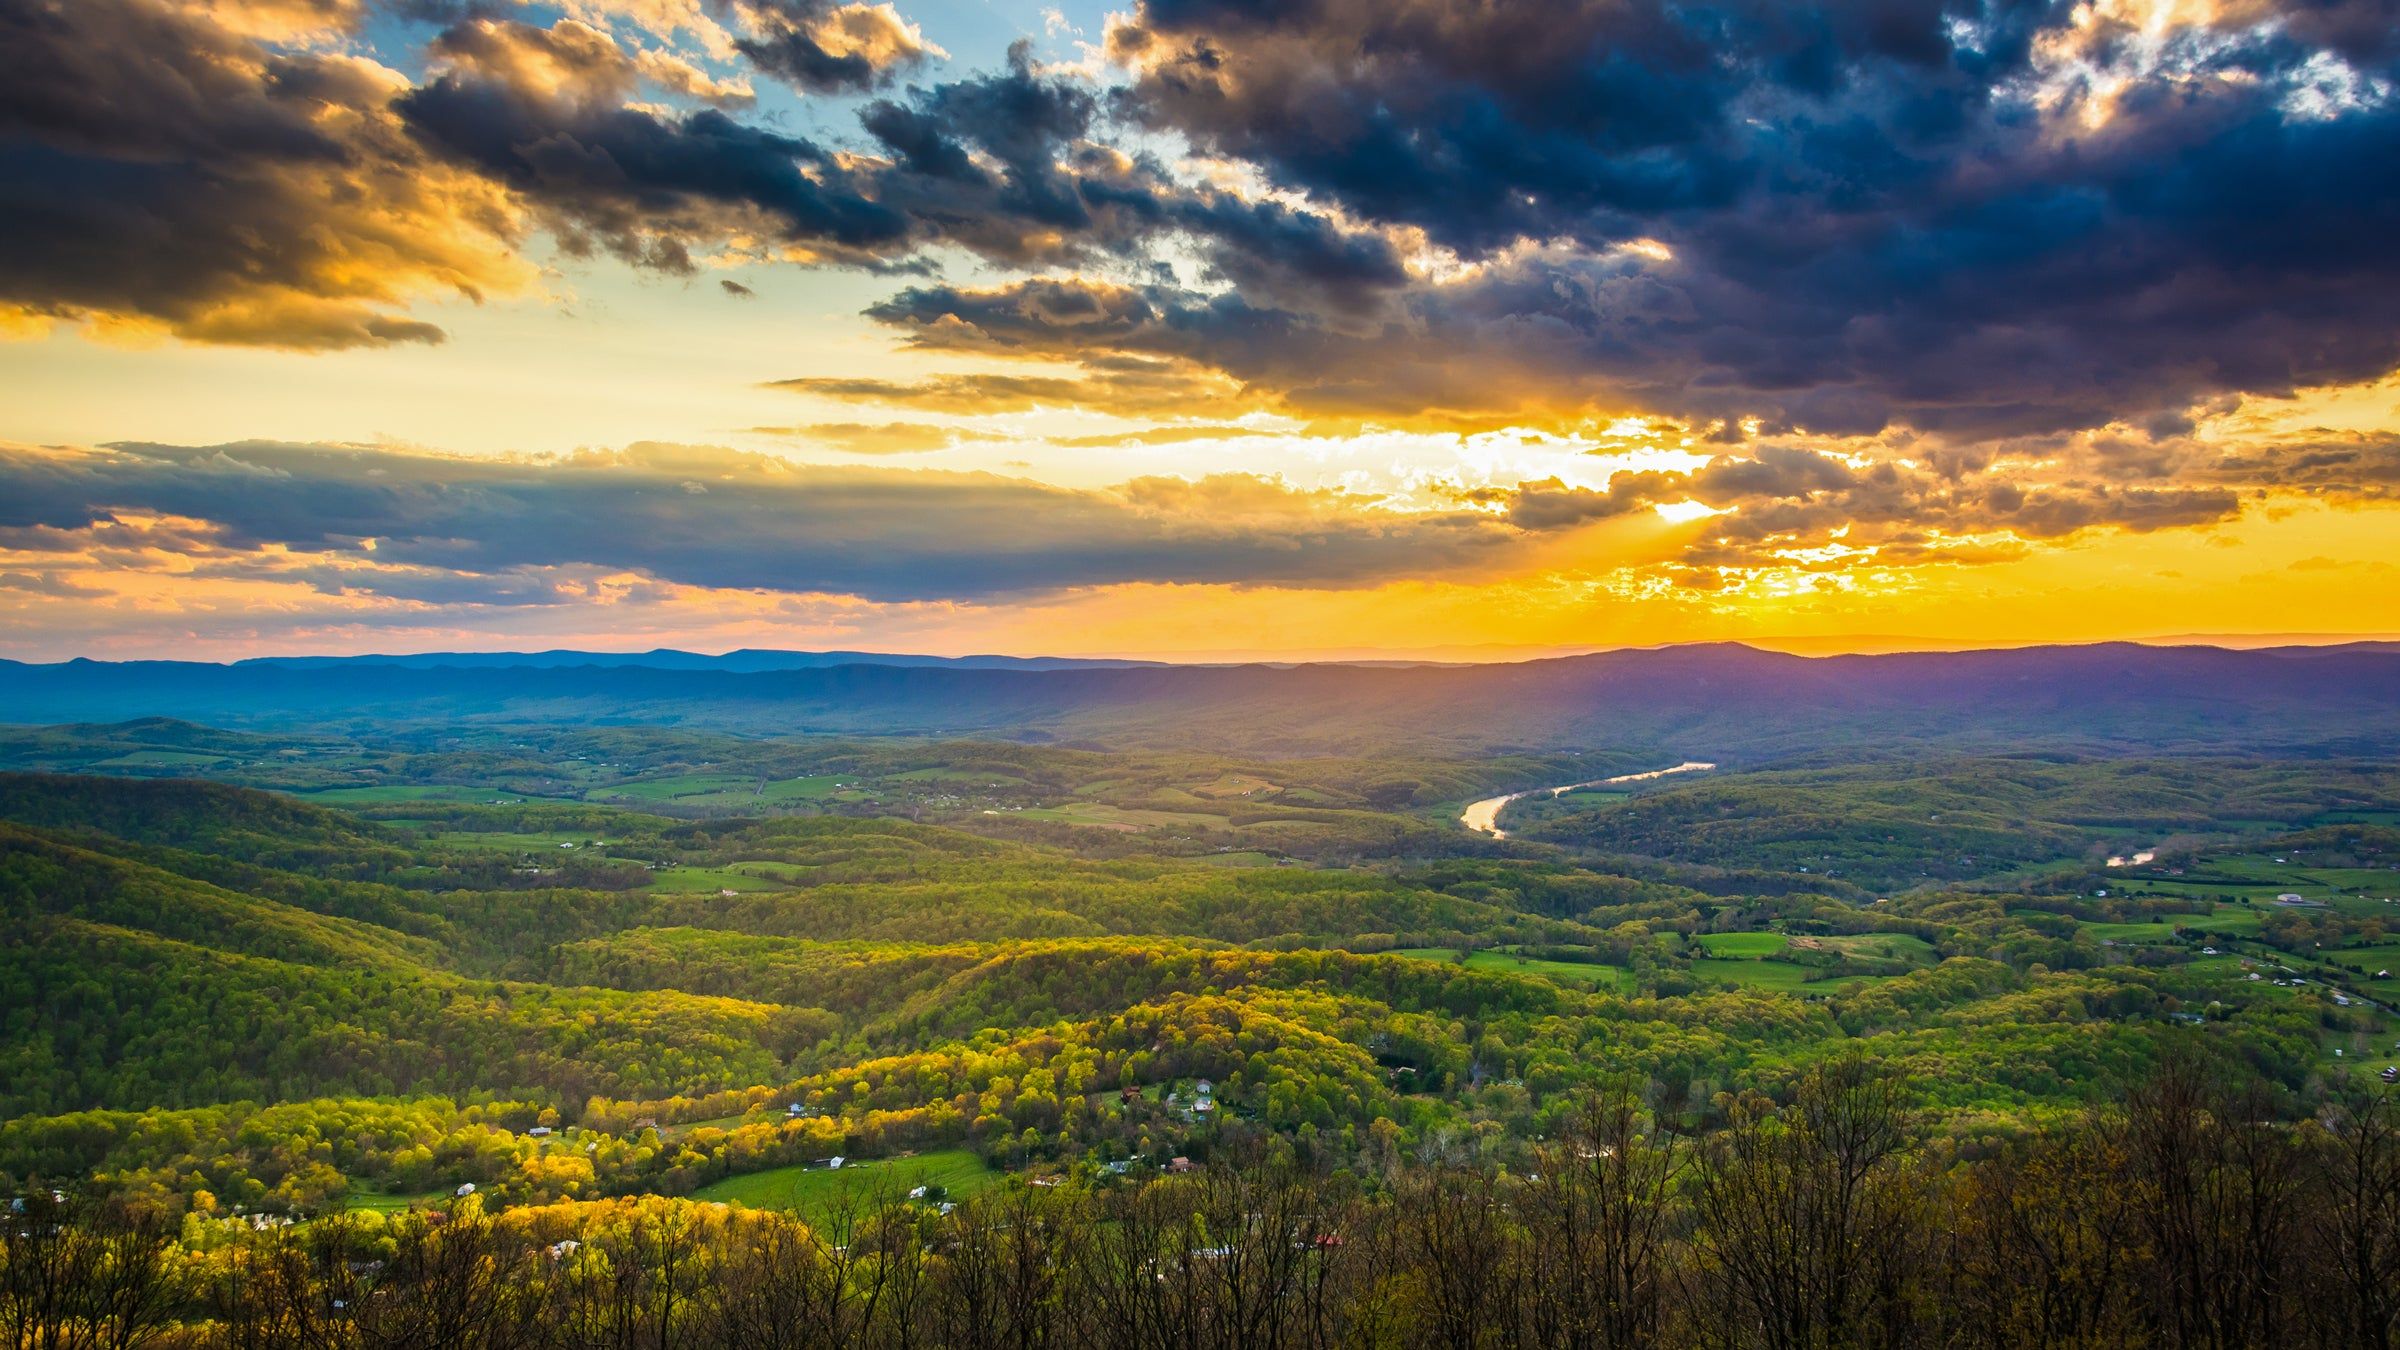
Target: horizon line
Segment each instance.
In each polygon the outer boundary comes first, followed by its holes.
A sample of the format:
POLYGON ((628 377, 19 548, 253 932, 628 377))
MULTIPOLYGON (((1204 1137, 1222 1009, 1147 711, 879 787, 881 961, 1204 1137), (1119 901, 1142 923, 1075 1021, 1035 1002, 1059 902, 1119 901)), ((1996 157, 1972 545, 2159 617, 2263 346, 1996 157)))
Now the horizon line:
POLYGON ((1419 648, 1356 647, 1283 651, 1190 650, 1165 653, 1015 652, 980 650, 950 652, 860 648, 735 646, 715 650, 675 646, 430 647, 416 650, 272 651, 222 659, 143 655, 0 656, 0 662, 27 666, 173 664, 230 668, 248 663, 293 660, 364 663, 437 657, 576 656, 627 658, 657 655, 717 659, 746 653, 860 657, 854 664, 874 664, 874 657, 949 662, 981 660, 1119 662, 1156 666, 1215 667, 1254 665, 1506 665, 1618 653, 1713 647, 1737 647, 1810 659, 1856 656, 1947 654, 2122 645, 2247 651, 2364 646, 2400 642, 2400 632, 2348 633, 2177 634, 2079 639, 2019 638, 1968 640, 1877 634, 1754 636, 1590 645, 1481 643, 1419 648))

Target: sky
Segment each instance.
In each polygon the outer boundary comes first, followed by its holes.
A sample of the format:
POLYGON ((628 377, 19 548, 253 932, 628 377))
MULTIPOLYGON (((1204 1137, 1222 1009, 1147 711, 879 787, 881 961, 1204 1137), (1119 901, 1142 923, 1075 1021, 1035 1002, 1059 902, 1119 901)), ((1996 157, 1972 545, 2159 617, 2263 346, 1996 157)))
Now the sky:
POLYGON ((773 647, 1210 658, 1403 654, 1474 658, 1717 639, 1830 651, 2203 636, 2243 644, 2400 634, 2400 0, 1120 0, 1131 7, 907 0, 0 0, 0 657, 35 660, 469 649, 773 647))

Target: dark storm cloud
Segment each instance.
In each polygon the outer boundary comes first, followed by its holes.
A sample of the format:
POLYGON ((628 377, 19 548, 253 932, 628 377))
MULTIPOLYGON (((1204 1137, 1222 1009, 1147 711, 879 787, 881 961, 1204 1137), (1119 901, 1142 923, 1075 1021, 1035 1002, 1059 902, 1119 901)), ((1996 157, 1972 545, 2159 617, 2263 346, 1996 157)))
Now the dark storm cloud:
MULTIPOLYGON (((808 140, 760 129, 712 108, 681 116, 622 106, 599 81, 536 81, 517 65, 470 58, 400 98, 396 105, 415 135, 448 159, 509 186, 548 215, 571 251, 596 245, 632 262, 674 271, 691 271, 690 246, 758 221, 785 239, 815 244, 856 259, 906 249, 912 232, 907 218, 868 197, 828 150, 808 140)), ((454 30, 436 43, 441 51, 463 30, 454 30)), ((464 31, 483 32, 499 26, 475 25, 464 31)))
POLYGON ((1387 243, 1278 203, 1251 203, 1174 182, 1156 160, 1124 153, 1097 139, 1098 99, 1081 80, 1037 70, 1024 43, 1012 49, 1005 68, 868 102, 858 115, 878 155, 846 155, 816 141, 769 131, 715 110, 679 115, 622 103, 635 67, 599 35, 570 21, 550 30, 483 20, 448 31, 434 43, 445 70, 397 103, 412 129, 443 157, 506 184, 543 212, 572 246, 588 240, 638 264, 688 271, 693 248, 753 228, 836 263, 885 264, 945 244, 1009 265, 1082 264, 1129 258, 1168 236, 1192 238, 1213 277, 1312 300, 1403 279, 1387 243))
MULTIPOLYGON (((526 286, 519 249, 538 224, 567 248, 679 272, 735 241, 754 257, 926 276, 960 249, 1008 274, 979 285, 912 285, 869 311, 922 347, 1085 363, 1087 378, 956 376, 892 387, 896 403, 959 407, 978 380, 1006 399, 1155 407, 1169 386, 1314 419, 1478 426, 1647 411, 1686 420, 1721 445, 1751 436, 1925 434, 1945 452, 2120 423, 2168 445, 2228 396, 2361 381, 2399 367, 2400 7, 2391 0, 2232 0, 2164 30, 2053 0, 1303 0, 1152 0, 1109 33, 1127 83, 1109 90, 1014 47, 1000 67, 900 89, 935 53, 890 5, 812 0, 712 2, 755 64, 807 89, 863 94, 855 130, 796 135, 750 113, 743 81, 567 18, 539 27, 521 5, 276 1, 276 12, 339 26, 376 12, 442 20, 413 88, 381 66, 305 46, 267 45, 174 0, 0 0, 0 303, 41 315, 138 319, 195 340, 329 348, 439 339, 411 303, 526 286), (1211 182, 1171 156, 1182 143, 1232 164, 1211 182), (1219 186, 1253 176, 1282 191, 1263 195, 1219 186)), ((2159 455, 2128 442, 2111 475, 2138 482, 2159 455)))
MULTIPOLYGON (((2374 376, 2400 363, 2400 335, 2383 302, 2400 278, 2400 111, 2391 94, 2400 10, 2389 3, 2247 3, 2157 40, 2106 14, 2078 26, 2068 5, 1940 0, 1682 5, 1660 0, 1322 0, 1283 6, 1156 0, 1111 34, 1111 49, 1138 72, 1124 109, 1368 220, 1411 225, 1472 258, 1507 258, 1500 273, 1409 300, 1409 318, 1468 360, 1515 361, 1529 332, 1554 330, 1572 344, 1563 386, 1690 417, 1749 417, 1826 432, 1869 431, 1893 421, 1968 438, 2081 426, 2175 410, 2222 390, 2272 392, 2374 376), (1608 294, 1592 273, 1611 245, 1653 239, 1672 251, 1642 295, 1608 294), (1520 240, 1574 240, 1573 250, 1515 256, 1520 240)), ((1382 332, 1311 339, 1367 364, 1396 341, 1382 332)), ((1406 362, 1389 391, 1359 385, 1358 402, 1403 401, 1417 371, 1406 362)))
POLYGON ((1403 514, 1369 509, 1360 499, 1292 491, 1257 479, 1139 480, 1108 492, 1068 490, 993 475, 817 468, 723 450, 650 445, 548 461, 466 459, 390 451, 258 443, 203 448, 128 446, 91 454, 0 449, 0 547, 56 549, 129 513, 207 522, 193 549, 227 566, 257 568, 256 553, 272 545, 321 560, 301 578, 316 586, 380 591, 377 569, 393 568, 411 596, 505 588, 513 603, 545 603, 534 568, 614 569, 693 586, 852 594, 883 601, 969 599, 1128 582, 1351 586, 1454 568, 1497 556, 1516 532, 1480 513, 1403 514))

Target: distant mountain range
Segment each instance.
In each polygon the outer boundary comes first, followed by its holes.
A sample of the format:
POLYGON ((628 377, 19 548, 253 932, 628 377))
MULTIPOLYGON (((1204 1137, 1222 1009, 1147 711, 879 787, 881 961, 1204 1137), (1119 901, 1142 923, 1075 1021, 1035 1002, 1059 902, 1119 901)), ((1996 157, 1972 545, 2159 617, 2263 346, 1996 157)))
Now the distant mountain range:
POLYGON ((1805 657, 1709 643, 1490 665, 1181 665, 1002 658, 949 659, 844 653, 459 654, 418 657, 271 658, 228 665, 173 662, 0 663, 0 718, 17 723, 120 720, 157 714, 224 726, 295 727, 371 723, 667 724, 712 727, 749 734, 964 735, 1121 744, 1194 745, 1275 754, 1343 753, 1413 744, 1457 750, 1653 747, 1681 758, 1810 752, 1881 753, 1920 743, 2382 753, 2400 744, 2400 655, 2379 645, 2242 650, 2109 644, 1942 653, 1805 657))
POLYGON ((559 649, 536 652, 446 652, 344 656, 268 656, 236 662, 234 666, 315 669, 349 666, 393 666, 418 669, 447 667, 465 669, 519 668, 636 667, 653 669, 758 672, 810 669, 847 665, 1039 670, 1146 667, 1163 663, 1132 660, 973 655, 957 657, 841 651, 805 651, 744 648, 716 655, 661 648, 639 653, 599 652, 559 649))

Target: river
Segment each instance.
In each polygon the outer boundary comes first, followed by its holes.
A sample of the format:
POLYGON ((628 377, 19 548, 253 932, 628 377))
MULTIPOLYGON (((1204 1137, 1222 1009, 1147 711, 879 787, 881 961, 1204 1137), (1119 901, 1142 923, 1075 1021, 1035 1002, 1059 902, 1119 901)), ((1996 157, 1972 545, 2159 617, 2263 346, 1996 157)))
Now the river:
POLYGON ((1471 830, 1487 834, 1496 839, 1505 839, 1509 834, 1497 826, 1497 816, 1507 804, 1522 799, 1542 795, 1555 797, 1575 790, 1626 784, 1656 779, 1675 774, 1712 770, 1717 766, 1714 762, 1687 761, 1670 767, 1601 779, 1522 791, 1481 800, 1468 804, 1460 818, 1461 823, 1471 830))

